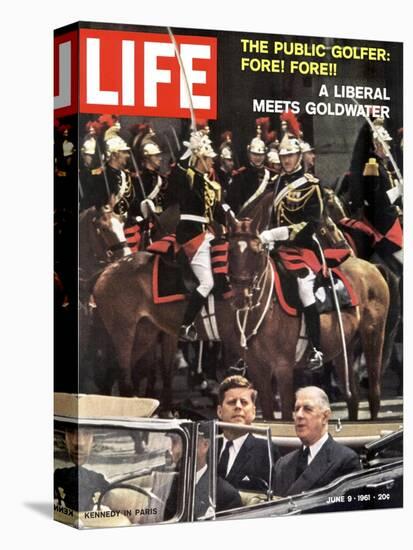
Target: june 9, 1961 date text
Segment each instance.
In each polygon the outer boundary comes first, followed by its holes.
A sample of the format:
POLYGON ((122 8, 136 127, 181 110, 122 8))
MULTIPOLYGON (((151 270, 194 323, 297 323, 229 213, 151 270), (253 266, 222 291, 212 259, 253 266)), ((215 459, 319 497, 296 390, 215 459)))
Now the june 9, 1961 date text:
POLYGON ((382 501, 390 501, 391 497, 390 493, 380 493, 376 495, 372 495, 367 493, 367 494, 350 495, 344 496, 344 495, 328 497, 326 504, 344 503, 357 502, 382 501))

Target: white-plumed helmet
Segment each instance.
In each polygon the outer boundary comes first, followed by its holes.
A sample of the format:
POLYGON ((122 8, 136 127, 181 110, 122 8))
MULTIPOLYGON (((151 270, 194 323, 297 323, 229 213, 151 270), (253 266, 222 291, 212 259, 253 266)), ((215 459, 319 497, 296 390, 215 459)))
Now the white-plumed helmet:
POLYGON ((213 151, 212 143, 208 136, 202 131, 193 131, 191 135, 189 142, 185 140, 183 143, 188 149, 181 158, 183 160, 191 156, 191 162, 194 162, 197 158, 204 157, 214 158, 217 156, 214 150, 213 151))

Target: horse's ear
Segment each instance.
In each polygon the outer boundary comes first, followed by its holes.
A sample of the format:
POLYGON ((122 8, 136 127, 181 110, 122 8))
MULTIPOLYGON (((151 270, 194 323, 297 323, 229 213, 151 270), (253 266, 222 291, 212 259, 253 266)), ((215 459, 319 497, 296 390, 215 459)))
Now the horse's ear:
POLYGON ((258 234, 258 230, 261 220, 261 215, 256 215, 252 220, 250 224, 250 232, 255 235, 256 234, 258 234))
POLYGON ((227 209, 225 214, 226 216, 226 224, 228 228, 230 233, 234 232, 236 229, 239 223, 235 215, 231 209, 227 209))

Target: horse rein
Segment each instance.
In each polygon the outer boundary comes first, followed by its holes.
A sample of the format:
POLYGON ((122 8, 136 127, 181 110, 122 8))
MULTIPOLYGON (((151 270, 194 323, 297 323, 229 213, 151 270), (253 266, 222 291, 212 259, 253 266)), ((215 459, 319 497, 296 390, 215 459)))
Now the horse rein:
MULTIPOLYGON (((274 272, 269 259, 269 251, 267 251, 265 264, 261 273, 254 273, 251 284, 245 289, 245 296, 248 300, 245 306, 235 309, 237 326, 240 333, 240 347, 245 350, 248 348, 248 341, 257 334, 260 327, 266 315, 271 304, 271 300, 273 292, 274 278, 274 272), (269 271, 271 275, 271 281, 267 298, 265 302, 264 308, 257 322, 248 335, 246 333, 247 324, 250 313, 261 306, 267 282, 269 271), (252 303, 252 299, 257 290, 259 294, 255 303, 252 303), (240 318, 243 314, 243 319, 240 318)), ((237 234, 238 237, 247 236, 251 238, 251 234, 237 234)), ((237 285, 237 278, 232 278, 233 282, 237 285)))

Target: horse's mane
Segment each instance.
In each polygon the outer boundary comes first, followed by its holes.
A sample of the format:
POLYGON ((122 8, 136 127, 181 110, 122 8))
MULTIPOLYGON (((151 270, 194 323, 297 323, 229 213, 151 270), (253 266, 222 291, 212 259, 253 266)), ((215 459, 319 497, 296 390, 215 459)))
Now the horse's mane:
POLYGON ((240 210, 237 216, 238 219, 246 218, 255 219, 259 218, 259 222, 257 228, 259 232, 260 232, 268 228, 272 212, 272 204, 274 196, 273 191, 267 191, 258 197, 248 205, 240 210))

